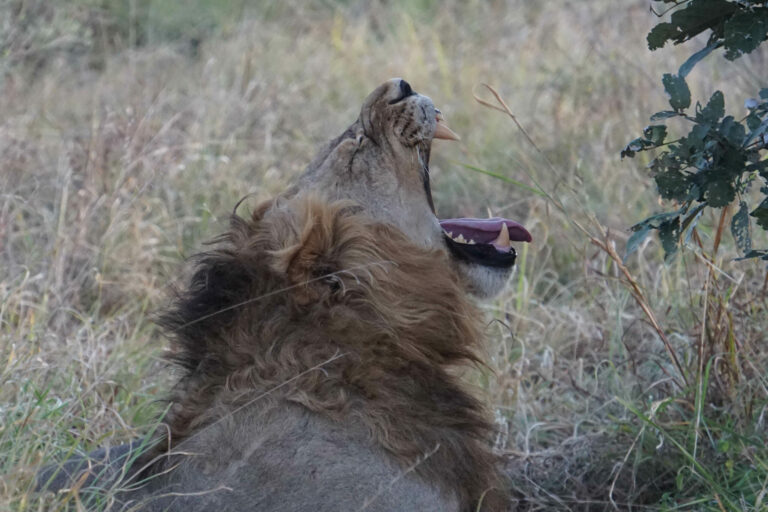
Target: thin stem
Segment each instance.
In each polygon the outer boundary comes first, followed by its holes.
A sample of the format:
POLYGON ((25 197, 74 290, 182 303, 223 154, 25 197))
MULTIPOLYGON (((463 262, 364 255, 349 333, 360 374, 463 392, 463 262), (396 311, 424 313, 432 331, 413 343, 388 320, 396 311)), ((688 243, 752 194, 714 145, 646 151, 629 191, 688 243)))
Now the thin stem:
POLYGON ((716 233, 713 246, 712 258, 713 262, 716 260, 716 256, 718 251, 724 229, 725 220, 730 209, 730 204, 722 209, 716 233))
MULTIPOLYGON (((622 258, 618 254, 612 244, 608 243, 608 235, 604 233, 605 241, 602 241, 590 236, 590 242, 604 251, 615 263, 623 274, 630 289, 630 292, 635 300, 642 310, 662 341, 670 357, 677 369, 687 388, 688 382, 684 370, 669 340, 658 322, 639 285, 623 262, 622 258)), ((674 382, 680 387, 684 387, 673 377, 674 382)))

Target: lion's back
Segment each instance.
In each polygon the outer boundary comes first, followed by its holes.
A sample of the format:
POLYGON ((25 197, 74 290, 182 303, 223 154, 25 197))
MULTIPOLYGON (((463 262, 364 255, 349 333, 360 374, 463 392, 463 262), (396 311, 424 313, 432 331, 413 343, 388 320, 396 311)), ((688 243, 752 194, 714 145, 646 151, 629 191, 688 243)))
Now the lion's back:
POLYGON ((421 481, 414 473, 403 469, 373 444, 361 425, 335 423, 296 405, 279 404, 266 411, 257 409, 241 411, 197 433, 174 450, 182 454, 169 462, 176 468, 150 479, 149 484, 138 492, 124 494, 120 500, 133 505, 143 503, 141 510, 192 510, 325 511, 355 510, 376 511, 406 510, 435 511, 459 510, 456 500, 442 495, 437 489, 421 481))

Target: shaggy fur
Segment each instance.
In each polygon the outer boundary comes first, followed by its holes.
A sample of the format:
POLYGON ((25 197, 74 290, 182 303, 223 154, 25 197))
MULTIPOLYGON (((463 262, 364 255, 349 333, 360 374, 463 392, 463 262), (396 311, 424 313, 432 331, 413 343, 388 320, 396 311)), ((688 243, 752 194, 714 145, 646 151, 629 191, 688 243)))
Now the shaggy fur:
POLYGON ((444 253, 417 247, 398 230, 353 213, 352 206, 339 202, 331 204, 309 197, 262 205, 248 222, 236 216, 221 248, 201 256, 190 287, 162 318, 162 324, 171 335, 174 358, 186 371, 175 390, 167 420, 171 435, 159 445, 174 448, 185 438, 258 395, 269 393, 271 398, 296 403, 338 422, 351 415, 362 420, 374 440, 405 467, 431 454, 415 466, 415 473, 449 495, 455 493, 462 510, 474 510, 481 498, 487 510, 496 509, 501 501, 500 486, 488 440, 491 430, 481 405, 450 371, 458 365, 478 361, 473 350, 481 338, 479 314, 460 287, 444 253))

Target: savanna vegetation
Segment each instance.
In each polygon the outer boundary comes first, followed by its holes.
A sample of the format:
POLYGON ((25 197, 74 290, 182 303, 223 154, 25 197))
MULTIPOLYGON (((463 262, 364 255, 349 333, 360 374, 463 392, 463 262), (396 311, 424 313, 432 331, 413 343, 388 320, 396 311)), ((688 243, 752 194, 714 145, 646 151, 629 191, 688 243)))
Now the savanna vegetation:
MULTIPOLYGON (((435 142, 431 166, 435 201, 440 217, 496 215, 520 219, 535 239, 519 248, 519 268, 505 294, 486 304, 489 366, 467 376, 491 396, 501 434, 497 440, 521 510, 768 510, 768 277, 764 260, 736 258, 768 247, 768 236, 753 217, 748 249, 738 227, 761 200, 759 167, 748 170, 727 202, 681 186, 688 176, 664 159, 667 131, 683 136, 702 110, 684 102, 678 79, 689 56, 713 41, 703 33, 685 44, 648 51, 646 35, 660 21, 647 0, 534 1, 302 1, 4 0, 0 4, 0 510, 86 510, 76 492, 44 497, 31 492, 37 468, 60 457, 130 440, 154 428, 173 371, 163 360, 164 343, 151 320, 181 276, 184 261, 224 228, 237 200, 249 195, 241 209, 280 192, 308 163, 317 147, 354 121, 364 95, 388 77, 401 76, 434 100, 462 142, 435 142), (665 238, 643 236, 671 217, 637 224, 662 212, 678 212, 678 231, 665 238), (664 112, 665 129, 651 128, 639 138, 654 112, 664 112), (707 204, 681 229, 702 198, 707 204)), ((753 130, 768 80, 768 52, 764 45, 731 62, 714 52, 683 74, 689 96, 753 130)), ((714 139, 723 122, 720 115, 709 123, 714 139)), ((749 165, 766 161, 759 147, 749 165)))

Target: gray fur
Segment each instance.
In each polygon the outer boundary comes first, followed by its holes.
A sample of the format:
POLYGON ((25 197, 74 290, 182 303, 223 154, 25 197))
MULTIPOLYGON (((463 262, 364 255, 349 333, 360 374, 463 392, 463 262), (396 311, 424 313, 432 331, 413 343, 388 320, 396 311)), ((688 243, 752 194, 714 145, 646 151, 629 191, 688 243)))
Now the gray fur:
POLYGON ((441 511, 459 510, 453 496, 445 496, 398 465, 372 445, 362 425, 353 419, 342 425, 323 418, 296 404, 265 407, 253 405, 237 412, 201 431, 179 445, 171 456, 161 462, 163 470, 143 482, 133 468, 124 469, 127 454, 137 451, 136 443, 92 452, 87 459, 79 458, 42 470, 38 476, 38 490, 62 490, 73 483, 90 462, 94 474, 80 489, 84 503, 97 503, 98 496, 109 510, 176 511, 232 511, 251 510, 275 512, 304 511, 330 512, 341 511, 383 512, 396 510, 441 511), (103 497, 110 488, 113 502, 103 497))

